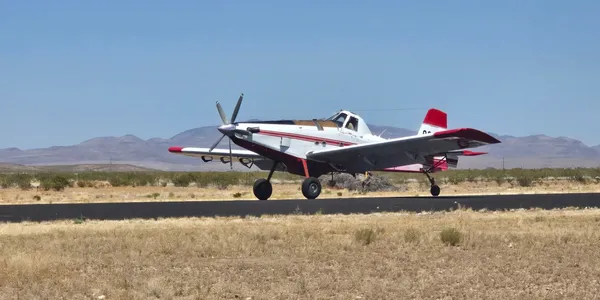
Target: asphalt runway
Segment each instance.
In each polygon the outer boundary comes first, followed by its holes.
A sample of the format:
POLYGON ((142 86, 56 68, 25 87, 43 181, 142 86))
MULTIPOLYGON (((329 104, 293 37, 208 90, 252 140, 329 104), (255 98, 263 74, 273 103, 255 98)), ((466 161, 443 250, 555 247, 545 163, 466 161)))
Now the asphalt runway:
POLYGON ((412 212, 431 211, 450 211, 462 207, 475 209, 504 210, 523 208, 538 208, 547 209, 571 207, 600 207, 600 193, 583 193, 575 194, 500 195, 470 196, 408 197, 362 198, 328 199, 269 200, 265 201, 253 200, 207 201, 151 202, 89 203, 0 205, 0 222, 45 221, 80 218, 105 220, 148 219, 183 217, 248 216, 306 214, 339 214, 408 211, 412 212))

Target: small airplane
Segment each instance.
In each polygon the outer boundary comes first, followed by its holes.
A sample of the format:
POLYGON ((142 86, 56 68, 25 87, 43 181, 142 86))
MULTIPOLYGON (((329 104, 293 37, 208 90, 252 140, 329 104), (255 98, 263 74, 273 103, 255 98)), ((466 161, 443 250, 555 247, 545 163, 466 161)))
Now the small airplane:
POLYGON ((375 171, 390 172, 415 172, 422 173, 429 179, 431 186, 431 196, 439 196, 440 188, 429 174, 457 167, 459 156, 473 156, 487 154, 486 152, 473 152, 465 149, 500 143, 495 137, 476 129, 468 128, 447 129, 447 113, 434 108, 429 109, 416 135, 388 139, 372 134, 367 124, 359 115, 347 110, 341 110, 327 119, 279 120, 236 122, 243 97, 243 92, 237 102, 229 121, 219 102, 215 103, 223 124, 218 129, 223 135, 209 148, 183 147, 172 146, 168 150, 172 153, 200 158, 205 162, 212 161, 216 156, 223 163, 232 165, 234 158, 247 167, 257 166, 261 170, 269 170, 268 178, 261 178, 255 181, 253 188, 254 196, 260 200, 267 200, 272 194, 272 186, 270 181, 274 171, 285 171, 305 178, 301 186, 302 193, 308 199, 315 199, 320 195, 322 188, 319 177, 326 174, 347 173, 353 175, 375 171), (229 139, 229 149, 214 149, 226 135, 229 139), (246 150, 231 149, 231 141, 246 150))

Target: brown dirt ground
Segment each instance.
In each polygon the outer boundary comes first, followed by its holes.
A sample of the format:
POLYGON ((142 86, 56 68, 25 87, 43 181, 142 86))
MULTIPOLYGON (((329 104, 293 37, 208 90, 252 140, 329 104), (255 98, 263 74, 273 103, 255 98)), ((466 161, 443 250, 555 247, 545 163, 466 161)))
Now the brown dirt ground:
POLYGON ((105 221, 0 224, 0 299, 392 299, 596 299, 600 293, 600 209, 579 210, 492 212, 455 211, 447 213, 415 214, 388 213, 383 214, 335 216, 328 215, 249 218, 225 218, 105 221), (442 230, 455 227, 459 233, 446 235, 459 240, 454 246, 442 242, 442 230))
MULTIPOLYGON (((198 187, 176 187, 172 186, 162 187, 111 187, 104 183, 98 183, 96 187, 90 187, 80 188, 76 186, 72 188, 67 188, 63 191, 45 191, 35 188, 25 191, 16 188, 6 189, 0 189, 0 204, 19 203, 54 203, 77 202, 115 202, 148 201, 214 200, 255 200, 251 186, 231 186, 226 189, 220 189, 213 187, 202 188, 198 187)), ((509 194, 560 193, 571 193, 600 192, 600 183, 590 183, 586 184, 563 180, 547 180, 530 187, 522 187, 504 183, 499 186, 495 181, 483 182, 465 182, 457 184, 440 184, 442 190, 441 195, 509 194)), ((405 185, 406 190, 394 192, 368 192, 364 194, 356 191, 334 189, 328 188, 325 184, 319 199, 347 197, 405 196, 430 196, 428 185, 416 182, 405 185)), ((304 199, 300 189, 300 181, 292 183, 273 183, 273 191, 272 200, 283 199, 304 199)))

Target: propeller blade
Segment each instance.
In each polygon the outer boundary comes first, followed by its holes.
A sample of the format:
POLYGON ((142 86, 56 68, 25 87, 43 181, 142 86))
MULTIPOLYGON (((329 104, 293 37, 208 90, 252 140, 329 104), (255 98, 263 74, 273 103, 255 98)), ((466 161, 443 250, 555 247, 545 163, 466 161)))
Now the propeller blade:
POLYGON ((231 171, 233 169, 232 154, 231 142, 231 138, 228 138, 229 142, 229 147, 230 163, 230 167, 231 171))
POLYGON ((210 152, 218 145, 225 136, 226 135, 223 135, 210 147, 209 152, 210 152))
POLYGON ((226 115, 221 106, 219 102, 217 101, 216 103, 217 109, 223 123, 224 124, 229 124, 228 120, 227 119, 226 115))
POLYGON ((234 123, 239 111, 243 98, 243 93, 242 93, 239 98, 233 112, 230 123, 234 123))

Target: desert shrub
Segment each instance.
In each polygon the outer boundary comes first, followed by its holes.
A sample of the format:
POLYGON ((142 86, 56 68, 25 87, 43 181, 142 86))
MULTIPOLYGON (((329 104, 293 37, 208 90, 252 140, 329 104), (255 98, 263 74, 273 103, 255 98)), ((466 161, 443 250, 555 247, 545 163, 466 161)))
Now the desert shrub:
POLYGON ((404 234, 404 238, 405 242, 410 243, 418 243, 420 238, 420 231, 419 231, 416 229, 411 227, 406 230, 404 234))
POLYGON ((40 187, 45 190, 49 190, 51 189, 56 191, 60 191, 69 186, 70 186, 70 182, 69 181, 66 177, 59 175, 55 175, 47 177, 46 177, 41 180, 40 181, 40 187))
POLYGON ((32 178, 29 176, 20 176, 16 178, 16 184, 18 187, 19 188, 23 190, 27 190, 31 188, 31 182, 32 178))
POLYGON ((447 176, 447 179, 449 183, 454 184, 458 184, 466 181, 467 179, 467 175, 469 174, 464 174, 467 172, 462 172, 462 170, 456 170, 458 171, 450 172, 446 173, 445 176, 447 176))
POLYGON ((157 181, 157 180, 154 175, 143 173, 137 173, 135 174, 129 174, 131 183, 134 186, 147 186, 149 185, 154 186, 157 181))
POLYGON ((363 229, 356 230, 354 236, 356 241, 363 245, 368 245, 374 242, 377 236, 377 232, 374 230, 370 228, 361 228, 363 229))
POLYGON ((114 176, 116 177, 113 177, 108 180, 111 186, 116 187, 129 185, 129 183, 126 179, 119 176, 114 176))
POLYGON ((530 176, 524 175, 517 178, 517 182, 519 185, 520 186, 525 187, 529 187, 533 185, 533 180, 530 176))
POLYGON ((493 177, 494 181, 499 185, 501 185, 506 182, 506 180, 504 174, 498 174, 493 177))
POLYGON ((382 191, 395 191, 399 189, 386 177, 373 175, 363 181, 364 185, 361 184, 362 190, 369 192, 382 191))
POLYGON ((460 243, 462 236, 462 235, 458 229, 454 228, 450 227, 452 228, 447 228, 443 229, 440 233, 440 238, 441 240, 444 244, 454 246, 460 243))
POLYGON ((94 182, 87 180, 77 180, 76 183, 77 186, 81 188, 88 187, 94 187, 94 182))
MULTIPOLYGON (((239 176, 235 175, 230 175, 220 176, 216 177, 212 183, 212 185, 213 185, 220 189, 225 189, 232 185, 234 185, 238 184, 239 180, 239 176)), ((225 173, 228 174, 232 174, 230 173, 225 173)))
POLYGON ((192 174, 188 173, 183 173, 185 174, 180 174, 175 176, 172 180, 174 186, 181 187, 185 187, 189 186, 189 184, 195 180, 194 176, 192 174))
MULTIPOLYGON (((366 192, 385 191, 395 191, 399 189, 393 183, 390 179, 384 176, 372 175, 365 179, 362 175, 356 177, 356 178, 351 175, 346 173, 335 174, 333 179, 334 183, 333 188, 346 189, 353 191, 362 191, 366 192)), ((319 178, 323 186, 332 186, 330 183, 331 179, 331 175, 324 175, 319 178)))
POLYGON ((31 182, 34 178, 31 174, 20 173, 18 174, 9 174, 5 175, 0 178, 0 184, 2 188, 8 188, 17 187, 23 190, 27 190, 31 188, 31 182))

